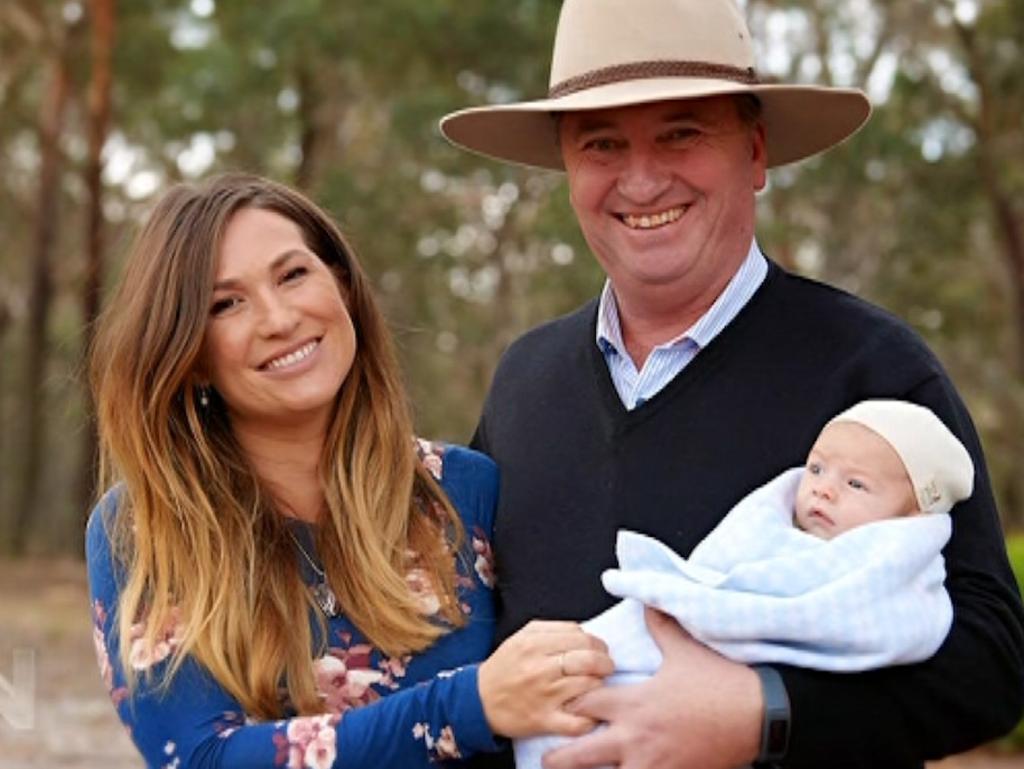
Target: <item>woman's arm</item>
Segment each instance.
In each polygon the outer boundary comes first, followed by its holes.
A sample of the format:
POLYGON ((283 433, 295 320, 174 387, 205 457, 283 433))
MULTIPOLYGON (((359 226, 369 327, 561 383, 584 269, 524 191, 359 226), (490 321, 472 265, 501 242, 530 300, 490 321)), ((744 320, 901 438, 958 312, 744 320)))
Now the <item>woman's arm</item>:
POLYGON ((467 666, 343 714, 295 718, 269 723, 247 723, 241 706, 195 661, 187 657, 166 691, 156 683, 172 649, 173 639, 147 654, 135 653, 139 677, 135 691, 129 695, 120 661, 115 616, 118 592, 110 546, 102 524, 101 505, 89 520, 87 552, 97 654, 103 676, 120 717, 150 767, 267 767, 355 769, 359 767, 426 767, 437 760, 494 748, 494 738, 485 716, 478 691, 476 665, 467 666))
POLYGON ((560 708, 565 701, 594 686, 612 667, 600 644, 569 623, 537 623, 509 640, 483 666, 467 665, 338 715, 330 714, 249 724, 241 707, 196 660, 187 657, 166 690, 157 683, 176 642, 173 627, 165 634, 166 642, 147 652, 140 647, 131 654, 139 675, 135 691, 129 695, 120 661, 115 615, 118 599, 116 570, 103 524, 104 502, 89 519, 87 553, 97 655, 101 670, 117 712, 149 766, 257 769, 280 767, 291 769, 412 769, 497 748, 490 723, 508 735, 549 731, 578 734, 593 725, 588 719, 570 716, 560 708))

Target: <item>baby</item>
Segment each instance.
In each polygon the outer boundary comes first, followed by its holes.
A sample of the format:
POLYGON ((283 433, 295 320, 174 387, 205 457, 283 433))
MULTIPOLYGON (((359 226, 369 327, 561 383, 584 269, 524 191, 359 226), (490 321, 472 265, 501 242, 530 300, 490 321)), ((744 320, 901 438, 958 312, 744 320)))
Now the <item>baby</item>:
MULTIPOLYGON (((951 533, 950 508, 972 493, 974 468, 966 448, 930 410, 908 402, 869 399, 828 421, 811 449, 805 467, 788 470, 742 499, 685 560, 656 539, 620 530, 616 550, 620 566, 601 576, 606 590, 623 600, 583 626, 606 642, 617 669, 609 684, 634 683, 655 673, 662 656, 647 631, 642 612, 647 604, 674 616, 692 636, 730 658, 747 663, 781 663, 832 671, 855 671, 926 660, 939 648, 952 623, 952 605, 943 585, 945 573, 941 552, 951 533)), ((539 769, 543 753, 566 742, 565 738, 541 737, 515 741, 516 765, 519 769, 539 769)))
POLYGON ((970 496, 973 480, 973 465, 964 447, 929 410, 911 403, 896 401, 865 401, 844 412, 829 422, 819 435, 809 454, 796 494, 794 525, 808 533, 828 540, 859 525, 926 512, 947 512, 952 503, 970 496))

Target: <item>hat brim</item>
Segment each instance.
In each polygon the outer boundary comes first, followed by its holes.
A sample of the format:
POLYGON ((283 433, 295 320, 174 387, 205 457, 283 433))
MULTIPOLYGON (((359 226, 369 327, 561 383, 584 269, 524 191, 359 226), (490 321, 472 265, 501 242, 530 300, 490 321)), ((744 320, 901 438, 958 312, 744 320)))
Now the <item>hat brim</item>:
POLYGON ((855 89, 776 84, 754 85, 734 84, 718 79, 652 78, 614 83, 584 90, 557 98, 465 109, 445 116, 439 124, 443 135, 454 144, 484 156, 536 168, 564 170, 554 115, 558 113, 604 109, 664 101, 746 93, 757 95, 763 106, 762 121, 765 125, 768 167, 776 167, 812 156, 848 138, 865 123, 871 111, 870 103, 864 93, 855 89))

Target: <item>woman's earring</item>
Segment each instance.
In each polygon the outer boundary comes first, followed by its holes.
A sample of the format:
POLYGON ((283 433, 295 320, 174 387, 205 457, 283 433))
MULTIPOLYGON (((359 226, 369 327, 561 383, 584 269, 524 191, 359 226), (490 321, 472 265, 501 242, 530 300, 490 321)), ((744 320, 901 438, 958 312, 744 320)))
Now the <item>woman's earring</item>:
POLYGON ((200 406, 204 409, 208 408, 210 403, 210 391, 208 386, 203 385, 198 387, 198 393, 200 406))

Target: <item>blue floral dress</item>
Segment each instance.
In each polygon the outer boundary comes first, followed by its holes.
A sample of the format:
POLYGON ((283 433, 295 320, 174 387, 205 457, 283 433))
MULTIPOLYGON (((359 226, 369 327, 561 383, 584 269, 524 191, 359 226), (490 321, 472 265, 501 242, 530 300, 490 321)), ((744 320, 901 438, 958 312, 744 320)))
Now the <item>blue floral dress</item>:
MULTIPOLYGON (((241 707, 202 666, 188 657, 165 691, 140 674, 135 691, 129 695, 119 660, 116 614, 122 569, 113 559, 107 532, 110 515, 116 514, 116 494, 108 494, 90 516, 87 538, 87 556, 94 621, 94 637, 101 673, 117 712, 149 766, 158 769, 212 768, 243 769, 409 769, 458 760, 475 752, 498 748, 485 718, 477 687, 477 665, 490 651, 494 635, 493 566, 490 543, 497 492, 497 469, 489 459, 471 450, 421 442, 421 460, 439 481, 462 518, 472 550, 471 558, 457 558, 459 595, 468 623, 444 636, 423 653, 399 658, 383 656, 343 615, 329 618, 327 651, 314 662, 315 677, 324 705, 324 714, 260 723, 246 716, 241 707)), ((179 641, 179 631, 172 621, 154 648, 145 648, 135 635, 129 638, 132 666, 139 672, 150 670, 158 674, 179 641)), ((414 568, 407 579, 427 614, 437 599, 414 568)), ((311 586, 316 578, 308 566, 304 572, 311 586)), ((307 529, 304 545, 308 551, 313 538, 307 529)))

